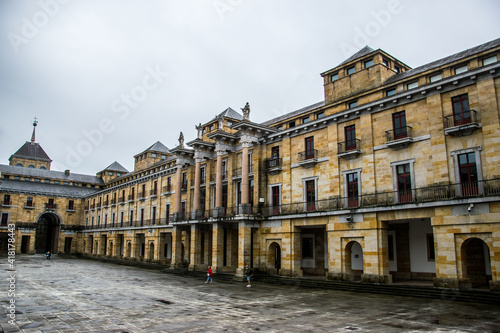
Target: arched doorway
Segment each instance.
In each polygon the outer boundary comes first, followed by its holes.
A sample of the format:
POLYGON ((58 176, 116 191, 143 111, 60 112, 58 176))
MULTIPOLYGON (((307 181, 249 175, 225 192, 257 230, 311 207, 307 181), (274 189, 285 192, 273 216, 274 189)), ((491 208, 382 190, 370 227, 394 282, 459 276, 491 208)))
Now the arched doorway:
POLYGON ((151 242, 149 245, 149 253, 148 258, 150 261, 154 260, 154 251, 155 245, 154 247, 154 242, 151 242))
POLYGON ((345 267, 347 276, 349 280, 356 281, 361 281, 361 276, 363 273, 363 251, 361 245, 356 241, 351 241, 346 245, 345 254, 345 267))
POLYGON ((127 242, 126 253, 126 257, 130 258, 131 256, 131 242, 129 242, 131 241, 127 242))
POLYGON ((43 253, 48 251, 52 251, 53 253, 57 253, 60 227, 61 222, 59 217, 53 213, 45 213, 40 215, 38 219, 36 224, 35 247, 35 253, 43 253))
POLYGON ((461 251, 464 277, 469 279, 472 288, 484 287, 488 287, 489 281, 491 278, 491 272, 490 253, 487 244, 482 240, 478 238, 469 238, 462 244, 461 251))
POLYGON ((108 256, 111 257, 113 256, 113 242, 111 241, 109 245, 109 252, 108 256))
POLYGON ((279 271, 281 268, 281 249, 279 244, 275 242, 272 242, 269 247, 268 258, 268 262, 270 266, 269 268, 272 273, 276 272, 276 275, 279 275, 279 271))

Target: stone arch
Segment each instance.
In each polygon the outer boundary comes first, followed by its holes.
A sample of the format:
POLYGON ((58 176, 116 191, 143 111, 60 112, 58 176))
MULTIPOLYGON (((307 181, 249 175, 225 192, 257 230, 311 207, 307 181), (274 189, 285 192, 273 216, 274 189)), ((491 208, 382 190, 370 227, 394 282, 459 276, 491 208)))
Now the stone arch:
POLYGON ((275 241, 269 245, 268 250, 267 261, 270 273, 273 274, 279 275, 279 274, 281 267, 281 247, 279 243, 275 241))
POLYGON ((51 250, 54 254, 58 252, 59 244, 60 225, 62 224, 62 220, 60 216, 54 212, 44 212, 37 217, 36 223, 35 246, 35 253, 43 253, 51 250))
POLYGON ((132 250, 131 249, 131 243, 129 240, 127 243, 126 250, 126 254, 125 256, 129 258, 131 257, 132 250))
POLYGON ((356 240, 348 241, 344 249, 344 259, 343 257, 344 265, 344 279, 354 281, 360 281, 364 270, 363 251, 362 245, 356 240))
POLYGON ((148 259, 150 260, 154 260, 154 256, 155 246, 154 242, 150 242, 149 247, 148 259))
POLYGON ((491 273, 490 249, 485 241, 479 237, 470 237, 463 242, 460 248, 460 262, 462 270, 461 279, 466 286, 474 288, 481 287, 488 287, 489 282, 492 278, 491 273))

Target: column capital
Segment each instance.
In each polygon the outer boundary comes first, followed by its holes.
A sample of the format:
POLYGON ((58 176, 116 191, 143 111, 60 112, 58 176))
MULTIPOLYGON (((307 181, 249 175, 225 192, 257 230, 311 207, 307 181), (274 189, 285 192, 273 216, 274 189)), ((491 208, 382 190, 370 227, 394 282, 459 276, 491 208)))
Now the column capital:
POLYGON ((248 140, 248 141, 246 140, 244 141, 240 141, 242 146, 242 148, 251 148, 253 146, 253 142, 248 140))
POLYGON ((222 148, 216 147, 215 151, 218 156, 221 156, 226 154, 227 150, 222 148))

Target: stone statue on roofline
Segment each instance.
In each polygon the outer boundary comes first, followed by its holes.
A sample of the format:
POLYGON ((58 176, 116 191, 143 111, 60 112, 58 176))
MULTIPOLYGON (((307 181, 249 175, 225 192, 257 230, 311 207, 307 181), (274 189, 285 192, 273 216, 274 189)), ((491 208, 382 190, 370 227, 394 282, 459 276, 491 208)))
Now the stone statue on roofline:
POLYGON ((198 139, 202 139, 203 129, 203 127, 200 122, 199 125, 195 125, 195 127, 197 131, 197 137, 198 139))
POLYGON ((218 122, 218 128, 219 130, 223 130, 224 128, 224 117, 221 113, 220 115, 217 115, 216 118, 218 122))
POLYGON ((249 120, 250 108, 249 103, 247 102, 244 107, 245 108, 241 108, 241 109, 243 113, 243 120, 249 120))
POLYGON ((178 140, 179 142, 179 146, 180 148, 184 148, 184 136, 182 132, 180 132, 180 135, 178 140))

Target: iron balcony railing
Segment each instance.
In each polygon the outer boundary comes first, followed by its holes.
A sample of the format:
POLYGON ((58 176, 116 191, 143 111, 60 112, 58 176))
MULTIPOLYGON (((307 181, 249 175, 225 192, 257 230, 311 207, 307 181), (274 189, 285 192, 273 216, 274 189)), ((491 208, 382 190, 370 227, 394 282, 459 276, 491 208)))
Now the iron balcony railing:
POLYGON ((150 196, 156 196, 157 194, 157 189, 155 188, 156 189, 151 189, 150 192, 150 196))
POLYGON ((163 193, 170 193, 172 190, 172 186, 170 185, 166 185, 168 186, 163 186, 163 193))
POLYGON ((354 140, 350 140, 338 143, 338 153, 340 154, 355 150, 360 150, 361 148, 361 141, 360 139, 356 139, 354 140))
POLYGON ((478 122, 477 117, 477 113, 479 113, 475 110, 468 110, 461 113, 456 113, 452 115, 444 117, 445 121, 445 129, 448 128, 459 126, 464 126, 469 124, 476 123, 478 122))
POLYGON ((496 196, 500 195, 500 178, 487 180, 476 182, 440 185, 399 191, 395 191, 381 192, 350 197, 336 197, 329 199, 310 202, 299 202, 288 204, 284 204, 265 207, 260 211, 263 216, 286 215, 310 212, 316 212, 342 210, 348 209, 376 207, 405 204, 410 203, 419 203, 450 200, 462 198, 466 198, 488 196, 496 196))
POLYGON ((298 161, 300 162, 313 159, 317 159, 318 155, 318 150, 305 150, 307 151, 299 152, 298 155, 298 161))
MULTIPOLYGON (((333 197, 329 199, 306 202, 299 202, 269 206, 251 206, 249 213, 266 217, 330 211, 393 206, 411 203, 420 203, 468 198, 494 196, 500 196, 500 177, 495 179, 464 183, 454 183, 397 191, 391 191, 371 193, 348 197, 333 197)), ((152 225, 167 225, 177 222, 215 218, 225 219, 234 217, 240 214, 240 206, 234 207, 214 208, 195 214, 189 211, 171 214, 167 217, 150 220, 125 221, 121 223, 108 224, 108 228, 151 226, 152 225)), ((103 228, 102 223, 100 226, 94 225, 87 226, 86 229, 94 229, 103 228)))
POLYGON ((386 135, 386 141, 388 142, 402 139, 407 138, 412 138, 412 127, 410 126, 403 126, 405 127, 398 128, 391 130, 385 131, 386 135))
POLYGON ((55 209, 57 208, 57 204, 47 203, 45 203, 45 209, 55 209))
POLYGON ((266 159, 264 162, 264 164, 265 170, 269 170, 282 167, 282 159, 280 158, 272 158, 270 159, 266 159))
MULTIPOLYGON (((227 179, 228 174, 227 170, 222 172, 222 179, 223 181, 227 179)), ((218 175, 214 174, 211 174, 210 177, 210 182, 216 182, 216 176, 218 175)))
MULTIPOLYGON (((242 167, 233 169, 233 177, 241 177, 242 175, 242 167)), ((253 164, 250 164, 249 167, 248 172, 249 170, 249 174, 253 174, 253 164)))

